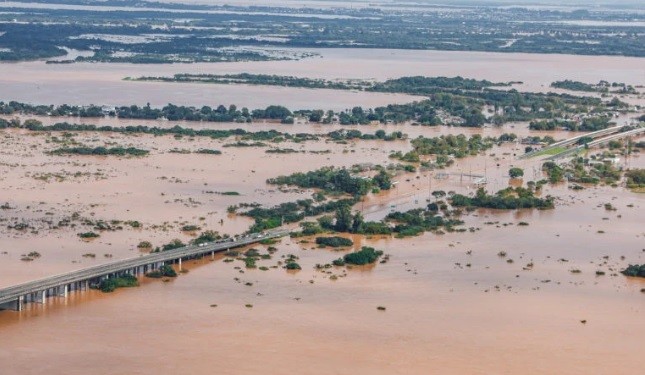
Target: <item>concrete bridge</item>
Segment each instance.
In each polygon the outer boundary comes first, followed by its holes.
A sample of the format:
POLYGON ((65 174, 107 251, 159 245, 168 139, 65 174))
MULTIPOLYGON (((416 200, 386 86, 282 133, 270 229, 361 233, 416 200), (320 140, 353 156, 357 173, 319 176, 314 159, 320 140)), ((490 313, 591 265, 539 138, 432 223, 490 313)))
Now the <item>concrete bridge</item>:
POLYGON ((182 260, 210 254, 212 257, 217 252, 225 251, 234 248, 256 243, 266 239, 278 238, 287 235, 289 231, 280 229, 257 234, 253 234, 197 245, 193 245, 167 251, 145 255, 139 257, 120 260, 70 272, 0 289, 0 309, 22 310, 24 303, 31 302, 44 303, 46 298, 54 296, 60 296, 67 297, 69 292, 86 290, 90 287, 98 284, 103 280, 124 275, 138 276, 157 269, 168 263, 178 262, 180 266, 182 260))
POLYGON ((545 159, 547 160, 554 160, 566 157, 573 155, 582 150, 605 144, 612 140, 616 140, 624 138, 634 137, 638 137, 645 132, 645 127, 638 127, 638 128, 628 131, 609 135, 595 140, 585 145, 581 145, 574 147, 568 149, 562 152, 551 156, 545 159))
POLYGON ((596 131, 581 134, 558 142, 549 145, 539 150, 532 151, 523 155, 519 156, 519 159, 525 159, 540 155, 543 155, 550 150, 568 146, 573 145, 581 139, 585 137, 589 137, 594 138, 601 137, 621 131, 625 127, 621 125, 622 126, 616 126, 596 131))

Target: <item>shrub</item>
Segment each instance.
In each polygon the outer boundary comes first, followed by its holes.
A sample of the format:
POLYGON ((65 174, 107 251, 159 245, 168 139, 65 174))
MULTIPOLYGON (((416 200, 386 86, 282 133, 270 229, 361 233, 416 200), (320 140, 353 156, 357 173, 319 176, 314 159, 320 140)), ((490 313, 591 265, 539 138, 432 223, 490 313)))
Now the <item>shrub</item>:
POLYGON ((518 178, 524 176, 524 172, 523 169, 516 167, 514 167, 509 170, 509 176, 512 178, 518 178))
POLYGON ((96 238, 100 237, 100 235, 96 233, 92 232, 86 232, 82 233, 78 233, 78 236, 81 238, 85 239, 96 238))
POLYGON ((171 277, 177 277, 177 273, 176 272, 172 267, 168 265, 164 265, 159 268, 159 269, 146 273, 146 277, 152 278, 171 277))
POLYGON ((641 277, 645 278, 645 264, 641 265, 630 265, 620 273, 626 276, 637 277, 641 277))
POLYGON ((363 265, 375 262, 383 253, 382 251, 369 247, 363 247, 360 251, 348 254, 347 254, 342 258, 346 264, 359 265, 363 265))
POLYGON ((353 245, 353 241, 349 239, 343 237, 337 236, 331 237, 316 237, 316 244, 324 246, 335 247, 344 247, 353 245))
POLYGON ((102 280, 97 287, 103 292, 107 293, 112 292, 118 288, 129 287, 134 287, 139 285, 136 277, 131 275, 124 275, 119 277, 102 280))

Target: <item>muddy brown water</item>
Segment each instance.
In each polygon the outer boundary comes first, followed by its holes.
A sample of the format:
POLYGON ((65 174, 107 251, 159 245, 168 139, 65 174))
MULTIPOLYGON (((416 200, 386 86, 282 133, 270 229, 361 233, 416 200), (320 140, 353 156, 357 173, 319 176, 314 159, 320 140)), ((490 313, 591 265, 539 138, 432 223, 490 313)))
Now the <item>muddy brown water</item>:
MULTIPOLYGON (((49 300, 45 305, 29 304, 24 312, 0 311, 0 373, 34 374, 211 373, 236 374, 273 373, 404 374, 577 373, 626 374, 643 365, 641 338, 645 330, 645 282, 618 274, 628 263, 645 263, 645 196, 619 187, 590 187, 577 193, 562 184, 545 187, 544 193, 557 196, 556 210, 503 212, 482 209, 464 216, 466 233, 427 234, 408 239, 354 237, 355 249, 368 244, 391 255, 387 263, 364 268, 332 268, 326 273, 313 269, 316 264, 326 264, 348 252, 314 248, 314 244, 283 238, 271 260, 260 260, 257 265, 277 268, 245 270, 242 262, 225 263, 222 257, 184 262, 186 273, 171 281, 145 280, 140 287, 104 294, 93 291, 49 300), (302 271, 288 273, 277 264, 286 254, 297 254, 302 271), (604 203, 611 203, 617 211, 605 211, 604 203)), ((152 151, 143 158, 54 156, 45 153, 60 146, 61 133, 33 133, 20 130, 1 130, 0 135, 0 201, 12 207, 0 213, 0 287, 140 254, 136 245, 145 239, 159 245, 177 237, 187 242, 192 236, 179 230, 187 223, 230 234, 247 230, 251 220, 227 214, 227 206, 247 201, 268 205, 311 197, 311 191, 281 192, 265 183, 267 178, 329 165, 348 166, 358 163, 390 163, 389 152, 410 150, 409 142, 359 141, 342 145, 325 141, 278 145, 305 151, 330 150, 330 154, 266 154, 263 148, 223 148, 223 144, 233 141, 82 132, 71 137, 80 144, 134 146, 152 151), (92 220, 139 220, 143 228, 101 232, 101 237, 87 243, 76 236, 90 227, 50 229, 47 221, 55 223, 76 213, 92 220), (220 149, 223 155, 178 154, 168 152, 175 148, 195 151, 200 148, 220 149), (7 225, 25 221, 36 232, 7 229, 7 225), (20 261, 21 255, 36 250, 43 256, 31 262, 20 261), (240 196, 217 195, 206 192, 238 191, 240 196)), ((427 172, 398 175, 396 188, 368 198, 356 207, 369 219, 379 219, 391 211, 424 206, 432 189, 472 193, 475 187, 462 173, 486 174, 491 192, 509 186, 508 167, 524 167, 526 181, 541 178, 538 160, 516 160, 524 146, 510 144, 488 150, 484 156, 461 159, 446 171, 450 178, 438 179, 427 172)), ((387 127, 410 135, 471 134, 497 135, 506 132, 528 135, 527 124, 516 124, 497 129, 426 128, 407 125, 387 127)), ((620 161, 626 167, 645 168, 643 156, 620 161)), ((286 129, 280 124, 251 124, 246 129, 286 129)), ((302 131, 326 133, 331 127, 306 125, 302 131)), ((188 126, 232 128, 234 124, 184 124, 188 126)), ((107 118, 98 123, 116 125, 132 123, 107 118)), ((570 59, 566 56, 545 56, 536 60, 570 59)), ((368 78, 377 66, 367 64, 364 74, 368 78)), ((564 132, 555 132, 557 140, 571 135, 564 132)), ((410 67, 424 65, 411 58, 410 67)), ((373 132, 378 127, 358 127, 373 132)), ((267 245, 257 246, 265 254, 267 245)))
MULTIPOLYGON (((645 69, 639 58, 502 53, 431 51, 362 49, 315 49, 321 56, 295 61, 272 61, 264 62, 173 64, 98 64, 94 63, 47 65, 43 61, 2 65, 0 72, 0 99, 42 104, 70 104, 127 105, 131 104, 161 106, 171 103, 182 105, 225 105, 234 104, 239 107, 262 108, 272 104, 281 104, 293 109, 321 108, 339 110, 359 105, 366 107, 408 102, 419 98, 409 95, 269 87, 246 85, 223 85, 122 81, 126 77, 153 76, 170 76, 177 73, 221 74, 245 72, 331 79, 370 79, 381 80, 413 75, 438 76, 458 76, 502 82, 523 81, 517 88, 521 90, 540 91, 549 90, 550 82, 566 79, 595 83, 602 79, 612 82, 623 82, 635 85, 645 85, 645 69)), ((292 49, 297 52, 306 50, 292 49)))

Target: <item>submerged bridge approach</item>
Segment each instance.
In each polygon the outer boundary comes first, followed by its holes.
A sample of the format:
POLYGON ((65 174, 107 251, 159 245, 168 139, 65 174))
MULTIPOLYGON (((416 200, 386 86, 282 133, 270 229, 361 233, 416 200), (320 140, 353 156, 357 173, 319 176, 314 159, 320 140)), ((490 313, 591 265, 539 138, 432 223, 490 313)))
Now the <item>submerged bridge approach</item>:
POLYGON ((138 276, 157 269, 166 264, 177 262, 181 265, 182 259, 188 259, 209 254, 213 257, 216 252, 220 252, 235 248, 253 244, 264 240, 282 237, 288 234, 287 230, 278 229, 257 234, 251 234, 233 238, 229 238, 203 244, 186 246, 181 248, 111 262, 12 286, 0 289, 0 309, 22 310, 24 303, 31 302, 44 303, 46 298, 54 296, 67 297, 69 292, 86 290, 90 287, 97 284, 106 279, 127 275, 138 276))
POLYGON ((520 156, 519 159, 527 159, 535 156, 548 155, 549 150, 555 150, 573 145, 580 140, 587 137, 595 138, 603 137, 611 134, 618 133, 626 126, 616 126, 596 131, 584 133, 549 145, 541 149, 529 152, 520 156))

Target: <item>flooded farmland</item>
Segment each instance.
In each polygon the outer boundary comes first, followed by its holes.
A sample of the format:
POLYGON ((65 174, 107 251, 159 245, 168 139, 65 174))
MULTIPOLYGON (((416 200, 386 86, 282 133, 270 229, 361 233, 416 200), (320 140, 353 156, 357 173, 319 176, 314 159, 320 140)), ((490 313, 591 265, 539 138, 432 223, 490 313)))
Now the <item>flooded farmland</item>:
POLYGON ((334 90, 304 89, 242 85, 221 85, 123 81, 125 77, 158 76, 171 76, 178 73, 213 74, 254 73, 330 79, 353 79, 382 80, 415 75, 452 77, 456 76, 500 82, 523 81, 515 88, 526 91, 550 91, 550 83, 563 78, 595 83, 602 79, 611 82, 628 82, 634 85, 645 85, 645 76, 640 58, 468 52, 388 50, 368 49, 320 49, 314 51, 321 56, 292 61, 176 64, 111 64, 87 63, 48 65, 38 62, 5 64, 0 72, 0 95, 11 95, 12 100, 37 104, 104 105, 114 106, 131 104, 161 106, 169 104, 201 106, 207 104, 234 104, 240 107, 259 108, 274 104, 286 105, 291 109, 303 109, 318 108, 342 110, 356 106, 373 107, 416 100, 421 98, 402 94, 351 92, 334 90))
MULTIPOLYGON (((20 374, 112 374, 135 373, 243 374, 270 373, 405 374, 578 373, 627 374, 644 365, 641 335, 645 330, 645 281, 618 273, 629 264, 645 264, 645 197, 620 184, 591 186, 573 191, 573 183, 545 184, 540 196, 555 196, 554 210, 476 210, 462 214, 464 232, 426 233, 412 238, 350 235, 355 245, 340 251, 317 247, 313 237, 284 238, 274 245, 278 250, 252 270, 222 255, 183 262, 183 273, 168 281, 145 279, 138 288, 124 288, 108 295, 96 290, 48 299, 45 304, 28 303, 24 312, 0 311, 0 360, 4 372, 20 374), (316 268, 363 246, 372 246, 389 254, 389 261, 369 266, 316 268), (302 271, 286 271, 280 262, 295 253, 302 271)), ((224 147, 239 139, 102 132, 56 132, 0 128, 0 204, 7 203, 0 213, 0 287, 147 253, 136 246, 146 240, 156 247, 176 238, 188 243, 197 233, 181 230, 186 224, 233 235, 247 231, 253 220, 226 210, 231 205, 255 202, 267 207, 312 196, 313 189, 281 188, 266 183, 268 178, 330 166, 347 167, 357 164, 394 164, 391 153, 410 151, 412 138, 462 134, 498 137, 505 133, 566 139, 578 133, 529 130, 527 122, 512 122, 500 127, 467 128, 443 126, 383 125, 354 126, 260 122, 251 124, 105 119, 68 119, 23 115, 20 120, 37 119, 47 125, 64 120, 114 126, 136 125, 299 132, 322 135, 339 129, 402 131, 408 139, 335 142, 326 138, 298 143, 288 141, 263 147, 224 147), (150 152, 143 157, 51 155, 61 145, 136 147, 150 152), (77 234, 91 227, 56 225, 73 217, 123 228, 100 231, 99 238, 81 239, 77 234), (265 150, 279 147, 296 149, 296 153, 272 154, 265 150), (20 260, 32 250, 41 254, 36 260, 20 260), (197 154, 199 149, 219 150, 222 154, 197 154)), ((503 81, 524 81, 518 89, 543 92, 556 79, 603 80, 645 84, 642 58, 420 51, 331 49, 320 51, 321 57, 296 61, 174 65, 82 64, 51 66, 40 62, 3 64, 0 73, 0 98, 42 104, 166 105, 234 104, 256 108, 278 103, 293 108, 345 109, 358 105, 371 107, 420 99, 410 95, 285 88, 122 81, 124 77, 171 75, 175 73, 258 73, 334 79, 339 78, 384 79, 408 75, 456 76, 503 81)), ((477 187, 471 175, 485 176, 491 193, 517 183, 507 176, 511 166, 525 170, 524 182, 544 179, 540 159, 518 160, 526 145, 515 142, 497 145, 476 156, 464 157, 443 170, 396 171, 394 189, 369 194, 353 208, 370 220, 381 220, 390 212, 427 206, 435 189, 471 195, 477 187)), ((621 168, 645 168, 645 158, 636 153, 619 161, 621 168)), ((631 123, 634 114, 626 114, 620 125, 631 123)), ((265 253, 270 244, 252 246, 265 253)))

